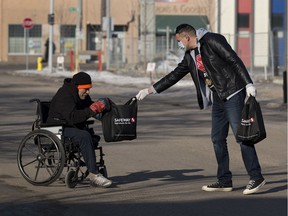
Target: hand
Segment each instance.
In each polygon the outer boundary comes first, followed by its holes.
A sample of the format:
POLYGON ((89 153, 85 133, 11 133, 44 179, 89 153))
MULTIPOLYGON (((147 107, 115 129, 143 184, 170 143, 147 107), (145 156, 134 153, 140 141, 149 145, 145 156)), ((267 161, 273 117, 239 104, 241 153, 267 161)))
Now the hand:
POLYGON ((248 97, 251 96, 256 97, 256 89, 252 83, 250 83, 246 85, 246 94, 248 97))
POLYGON ((139 100, 139 101, 144 99, 144 98, 150 94, 149 89, 150 88, 148 88, 140 90, 136 96, 137 100, 139 100))
POLYGON ((105 104, 101 101, 99 100, 91 104, 89 108, 95 113, 101 113, 105 108, 105 104))
POLYGON ((110 99, 108 98, 100 98, 97 100, 103 102, 105 106, 105 110, 109 111, 110 109, 110 99))

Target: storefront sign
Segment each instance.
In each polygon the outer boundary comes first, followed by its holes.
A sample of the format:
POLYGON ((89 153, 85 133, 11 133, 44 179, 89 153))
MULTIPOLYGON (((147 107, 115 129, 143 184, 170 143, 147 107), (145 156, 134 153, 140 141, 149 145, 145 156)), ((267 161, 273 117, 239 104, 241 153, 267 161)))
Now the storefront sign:
POLYGON ((187 6, 187 4, 175 4, 171 5, 169 4, 161 5, 163 4, 159 4, 154 6, 156 11, 155 11, 157 15, 166 14, 179 14, 184 15, 184 14, 188 15, 195 14, 203 14, 207 13, 207 7, 187 6))

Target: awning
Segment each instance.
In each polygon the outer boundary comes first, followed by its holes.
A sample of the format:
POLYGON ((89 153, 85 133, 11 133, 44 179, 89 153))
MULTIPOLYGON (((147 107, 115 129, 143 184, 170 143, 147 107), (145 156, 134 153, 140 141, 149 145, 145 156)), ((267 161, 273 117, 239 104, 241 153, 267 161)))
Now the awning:
POLYGON ((192 25, 195 29, 202 28, 207 28, 208 20, 207 16, 201 16, 195 15, 191 16, 169 15, 157 15, 156 18, 156 33, 162 33, 166 32, 167 26, 169 27, 173 34, 175 31, 177 26, 181 24, 186 23, 192 25))

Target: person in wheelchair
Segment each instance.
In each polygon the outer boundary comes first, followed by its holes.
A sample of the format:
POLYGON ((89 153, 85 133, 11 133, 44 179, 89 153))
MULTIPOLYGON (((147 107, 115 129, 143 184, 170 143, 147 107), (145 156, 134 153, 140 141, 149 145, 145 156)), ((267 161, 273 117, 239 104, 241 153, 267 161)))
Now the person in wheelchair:
POLYGON ((96 160, 95 149, 91 133, 87 130, 86 121, 91 117, 99 118, 104 110, 110 110, 109 98, 101 98, 94 102, 89 95, 89 91, 92 86, 91 78, 90 75, 84 72, 79 72, 72 77, 74 78, 68 78, 64 79, 64 84, 59 89, 52 99, 47 123, 56 123, 60 121, 65 121, 65 125, 63 133, 65 137, 69 138, 74 142, 79 143, 80 150, 89 173, 88 178, 92 186, 109 187, 112 183, 112 181, 104 177, 98 170, 96 160))

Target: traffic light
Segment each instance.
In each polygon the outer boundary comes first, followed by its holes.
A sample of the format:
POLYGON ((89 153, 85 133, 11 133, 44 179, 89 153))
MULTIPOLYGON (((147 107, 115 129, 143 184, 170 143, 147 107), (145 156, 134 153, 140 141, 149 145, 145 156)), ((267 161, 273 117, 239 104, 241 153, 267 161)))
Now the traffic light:
POLYGON ((55 17, 54 13, 52 14, 48 14, 48 22, 50 25, 54 25, 54 21, 55 17))

